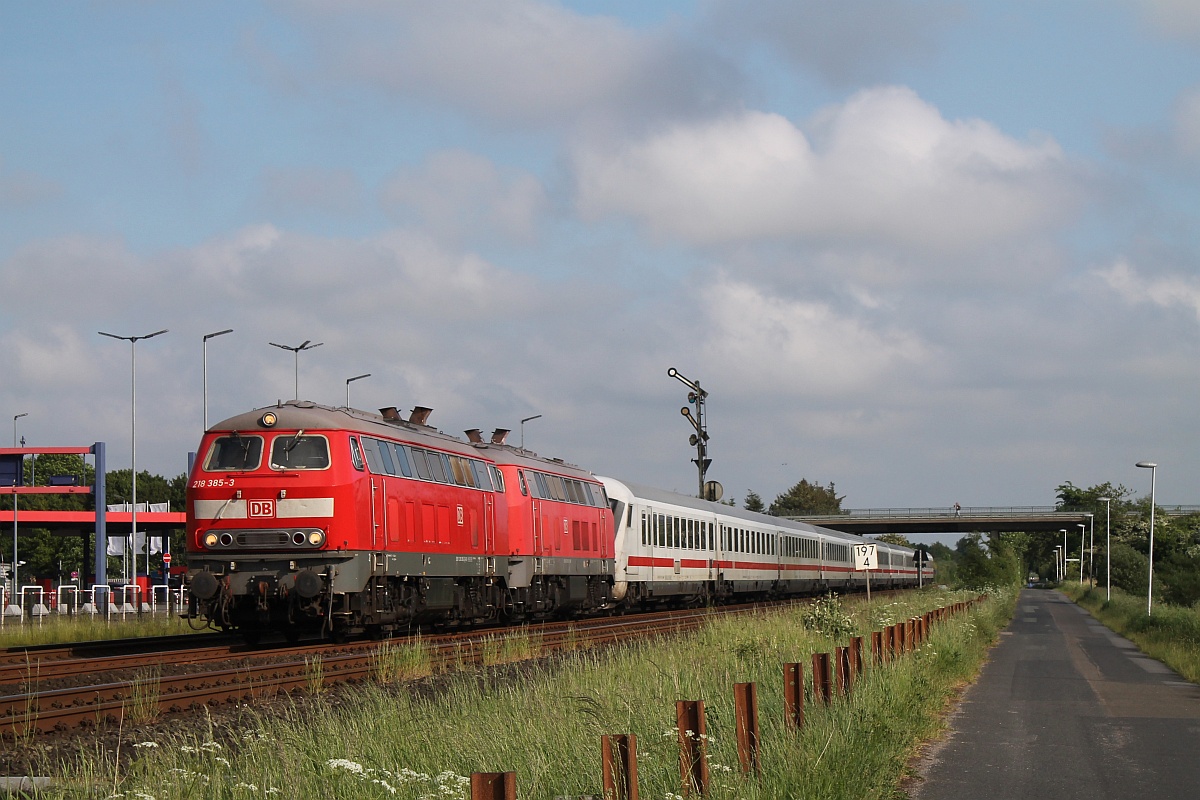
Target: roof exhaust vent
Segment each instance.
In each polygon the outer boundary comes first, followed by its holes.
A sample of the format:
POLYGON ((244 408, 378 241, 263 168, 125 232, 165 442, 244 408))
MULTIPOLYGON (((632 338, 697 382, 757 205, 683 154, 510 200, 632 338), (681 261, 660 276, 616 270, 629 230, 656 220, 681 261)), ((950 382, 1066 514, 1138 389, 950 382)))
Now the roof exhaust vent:
POLYGON ((433 410, 432 408, 417 406, 412 409, 409 422, 413 424, 425 426, 433 410))
POLYGON ((378 409, 380 414, 385 420, 395 422, 402 421, 399 413, 397 407, 386 407, 378 409))
POLYGON ((469 429, 464 432, 470 442, 476 444, 483 443, 483 440, 480 429, 469 429))
POLYGON ((491 438, 491 443, 497 445, 503 445, 507 436, 511 431, 508 429, 498 428, 493 431, 491 438))

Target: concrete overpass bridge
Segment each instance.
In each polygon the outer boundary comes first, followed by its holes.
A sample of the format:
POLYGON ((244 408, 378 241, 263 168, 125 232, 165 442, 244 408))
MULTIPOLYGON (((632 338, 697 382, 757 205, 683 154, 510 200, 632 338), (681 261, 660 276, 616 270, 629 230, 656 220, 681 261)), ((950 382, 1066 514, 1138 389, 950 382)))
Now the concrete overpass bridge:
MULTIPOLYGON (((963 535, 971 532, 1034 531, 1058 531, 1064 528, 1073 532, 1077 524, 1088 524, 1091 512, 1061 511, 1053 506, 1025 506, 1021 507, 964 507, 957 510, 947 507, 855 509, 847 510, 840 514, 789 518, 819 526, 861 535, 895 533, 904 535, 933 534, 963 535)), ((1159 511, 1169 516, 1177 516, 1200 513, 1200 506, 1180 505, 1176 506, 1158 506, 1159 511)), ((1096 522, 1103 525, 1103 515, 1098 515, 1096 522)))

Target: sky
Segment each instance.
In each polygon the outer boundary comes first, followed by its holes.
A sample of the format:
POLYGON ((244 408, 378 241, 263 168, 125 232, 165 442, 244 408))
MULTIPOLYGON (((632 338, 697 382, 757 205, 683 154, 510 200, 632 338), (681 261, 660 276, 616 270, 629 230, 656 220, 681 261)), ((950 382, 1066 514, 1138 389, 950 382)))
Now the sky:
POLYGON ((322 343, 298 355, 299 397, 327 405, 433 407, 430 423, 447 432, 507 427, 531 449, 610 476, 690 493, 697 487, 685 387, 666 373, 672 367, 708 390, 709 473, 740 506, 751 489, 768 501, 801 479, 835 486, 846 508, 1053 505, 1057 485, 1120 484, 1144 496, 1151 476, 1134 462, 1156 461, 1159 502, 1200 504, 1200 228, 1200 4, 1190 0, 808 0, 621 2, 326 0, 209 2, 0 0, 0 413, 33 448, 107 443, 109 469, 129 467, 132 444, 132 345, 102 336, 170 332, 136 344, 137 468, 170 476, 182 473, 203 432, 204 334, 233 328, 206 346, 209 422, 295 396, 296 356, 269 344, 322 343))

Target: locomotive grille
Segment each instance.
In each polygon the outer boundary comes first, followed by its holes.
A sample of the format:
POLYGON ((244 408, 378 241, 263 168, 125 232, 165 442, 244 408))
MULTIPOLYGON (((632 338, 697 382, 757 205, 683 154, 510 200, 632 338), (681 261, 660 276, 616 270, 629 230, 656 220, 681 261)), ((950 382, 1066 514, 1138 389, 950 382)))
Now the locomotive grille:
POLYGON ((246 531, 236 534, 235 541, 237 546, 244 547, 279 547, 291 544, 291 531, 279 530, 256 530, 254 531, 246 531))
POLYGON ((256 549, 271 550, 300 548, 305 549, 319 548, 325 543, 326 535, 323 530, 315 528, 302 528, 298 529, 260 529, 238 530, 210 530, 199 535, 199 544, 206 549, 225 549, 230 550, 243 549, 252 550, 256 549))

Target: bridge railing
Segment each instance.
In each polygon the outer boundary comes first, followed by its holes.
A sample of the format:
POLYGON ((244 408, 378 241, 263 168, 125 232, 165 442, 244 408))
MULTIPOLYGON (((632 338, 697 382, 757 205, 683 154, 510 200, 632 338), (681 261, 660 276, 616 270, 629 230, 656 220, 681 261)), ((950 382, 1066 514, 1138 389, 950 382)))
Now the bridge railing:
MULTIPOLYGON (((1065 518, 1077 518, 1086 511, 1064 511, 1055 506, 1009 506, 963 507, 943 507, 877 508, 847 509, 836 515, 816 515, 787 518, 806 521, 857 519, 953 518, 958 517, 978 518, 1022 516, 1061 516, 1065 518)), ((1200 514, 1200 505, 1158 505, 1158 511, 1170 516, 1200 514)))

